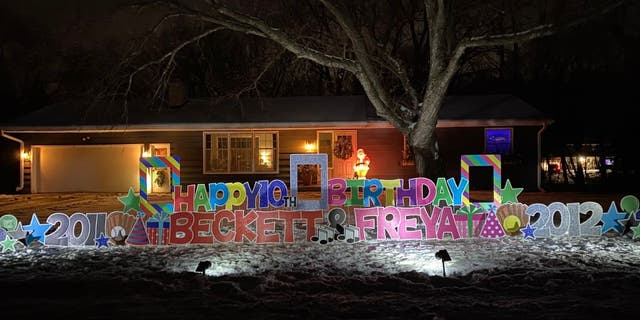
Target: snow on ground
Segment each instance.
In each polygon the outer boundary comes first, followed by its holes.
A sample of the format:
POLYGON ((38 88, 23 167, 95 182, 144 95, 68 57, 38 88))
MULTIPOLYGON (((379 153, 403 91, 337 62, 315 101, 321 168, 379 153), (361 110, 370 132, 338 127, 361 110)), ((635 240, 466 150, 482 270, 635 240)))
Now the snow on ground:
POLYGON ((128 318, 133 319, 355 319, 582 319, 635 317, 640 311, 640 243, 624 235, 576 238, 526 239, 522 238, 402 241, 363 241, 351 244, 335 241, 324 245, 314 242, 298 242, 290 244, 221 244, 160 247, 151 246, 81 247, 37 247, 0 254, 0 280, 3 319, 59 318, 98 319, 128 318), (442 277, 442 261, 435 258, 435 251, 447 249, 453 260, 445 264, 447 276, 442 277), (198 261, 212 261, 205 275, 195 272, 198 261))

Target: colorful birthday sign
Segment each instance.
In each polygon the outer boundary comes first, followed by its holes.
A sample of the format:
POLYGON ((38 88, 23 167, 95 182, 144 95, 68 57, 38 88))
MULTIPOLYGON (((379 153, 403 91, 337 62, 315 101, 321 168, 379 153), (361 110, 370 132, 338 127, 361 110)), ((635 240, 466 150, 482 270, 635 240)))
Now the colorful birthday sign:
POLYGON ((126 196, 117 197, 124 209, 109 212, 67 214, 58 212, 48 215, 44 222, 34 213, 26 226, 11 214, 0 216, 0 245, 4 253, 31 246, 85 246, 106 247, 119 245, 152 246, 225 243, 290 243, 298 241, 313 241, 317 243, 398 240, 436 240, 443 239, 520 237, 524 240, 562 236, 583 237, 599 236, 608 233, 621 235, 630 234, 634 240, 640 238, 640 203, 635 195, 627 195, 617 204, 613 200, 605 212, 600 204, 590 201, 579 203, 523 204, 516 199, 523 189, 513 187, 508 179, 502 186, 500 157, 496 155, 465 155, 461 157, 461 178, 440 178, 433 180, 421 177, 409 179, 328 179, 326 154, 297 154, 291 156, 291 167, 303 164, 320 164, 321 181, 327 181, 321 188, 319 200, 298 199, 297 170, 291 170, 289 186, 282 180, 261 180, 254 183, 222 182, 181 186, 179 157, 149 157, 140 159, 140 192, 137 196, 131 187, 126 196), (173 203, 153 204, 148 201, 147 190, 148 168, 171 168, 173 192, 173 203), (489 166, 493 168, 493 202, 472 203, 469 199, 470 170, 471 166, 489 166))

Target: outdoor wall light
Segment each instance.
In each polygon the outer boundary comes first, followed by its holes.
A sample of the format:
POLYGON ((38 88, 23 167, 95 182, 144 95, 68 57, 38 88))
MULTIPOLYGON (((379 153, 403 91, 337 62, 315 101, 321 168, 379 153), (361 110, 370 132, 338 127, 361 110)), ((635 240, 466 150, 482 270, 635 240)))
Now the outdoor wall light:
POLYGON ((212 263, 209 261, 200 261, 195 271, 198 272, 202 272, 203 276, 205 275, 205 271, 212 266, 212 263))
POLYGON ((305 143, 304 147, 306 152, 314 152, 315 150, 315 144, 313 142, 305 141, 305 143))
POLYGON ((31 155, 30 151, 25 150, 25 151, 22 152, 21 155, 20 155, 23 160, 29 160, 31 159, 31 155))
POLYGON ((445 264, 446 261, 451 261, 451 258, 447 250, 443 249, 436 252, 435 255, 436 258, 442 260, 443 273, 443 277, 446 277, 445 264))

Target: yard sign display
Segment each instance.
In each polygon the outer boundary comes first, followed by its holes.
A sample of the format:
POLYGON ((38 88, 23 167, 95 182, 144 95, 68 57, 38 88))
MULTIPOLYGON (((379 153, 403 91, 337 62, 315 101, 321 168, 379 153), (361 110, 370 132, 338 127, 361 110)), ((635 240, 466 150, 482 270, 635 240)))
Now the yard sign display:
POLYGON ((254 182, 219 182, 180 186, 180 159, 176 157, 140 157, 139 195, 131 188, 126 196, 117 197, 123 206, 122 210, 93 213, 52 213, 43 220, 33 213, 27 225, 9 213, 0 217, 0 245, 3 253, 38 245, 63 246, 94 246, 98 248, 121 245, 152 246, 227 243, 290 243, 298 241, 313 241, 318 243, 399 240, 437 240, 442 239, 518 237, 522 240, 563 236, 582 237, 631 233, 634 240, 640 238, 640 206, 637 196, 627 195, 617 203, 613 200, 605 211, 598 202, 568 203, 563 202, 524 204, 517 200, 523 188, 514 188, 508 178, 503 185, 500 155, 462 155, 460 179, 438 178, 434 180, 421 177, 409 179, 328 179, 327 154, 293 154, 290 159, 291 173, 289 186, 282 180, 262 180, 254 182), (170 168, 173 203, 150 203, 147 190, 149 168, 170 168), (493 200, 488 202, 472 202, 469 193, 470 167, 484 166, 493 168, 493 200), (322 184, 319 199, 301 199, 297 185, 297 165, 319 165, 322 184))

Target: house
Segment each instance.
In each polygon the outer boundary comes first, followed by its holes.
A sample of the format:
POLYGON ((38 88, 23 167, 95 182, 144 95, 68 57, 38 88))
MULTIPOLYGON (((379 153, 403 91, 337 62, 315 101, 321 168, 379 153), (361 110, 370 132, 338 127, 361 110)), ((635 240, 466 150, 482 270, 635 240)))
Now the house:
MULTIPOLYGON (((20 183, 16 189, 21 192, 41 193, 48 192, 126 192, 130 186, 138 189, 141 156, 179 156, 181 167, 181 184, 236 182, 280 179, 289 183, 289 155, 299 153, 325 153, 329 155, 329 177, 352 178, 356 150, 362 147, 371 161, 367 176, 382 179, 409 178, 417 175, 403 134, 376 115, 366 96, 254 98, 213 106, 206 100, 191 99, 183 105, 152 110, 142 104, 130 103, 125 113, 123 104, 90 106, 70 102, 48 106, 2 126, 2 138, 14 141, 23 155, 20 166, 20 183)), ((509 95, 487 95, 483 96, 450 96, 445 100, 437 127, 440 150, 445 160, 447 177, 460 177, 460 156, 466 154, 502 154, 502 176, 526 190, 534 190, 540 185, 541 133, 550 122, 539 111, 516 97, 509 95)), ((152 192, 170 192, 167 173, 160 169, 152 175, 152 192)), ((472 189, 481 187, 482 181, 490 181, 491 172, 477 166, 471 171, 472 189)), ((308 183, 318 183, 316 177, 308 183)))

